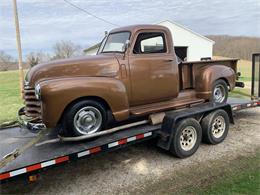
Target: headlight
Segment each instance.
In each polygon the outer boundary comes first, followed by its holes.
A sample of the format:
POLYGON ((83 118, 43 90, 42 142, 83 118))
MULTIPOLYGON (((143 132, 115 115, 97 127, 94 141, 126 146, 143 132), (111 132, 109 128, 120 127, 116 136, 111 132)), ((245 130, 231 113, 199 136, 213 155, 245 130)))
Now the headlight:
POLYGON ((38 83, 35 87, 35 95, 37 100, 40 100, 41 98, 41 89, 39 84, 38 83))

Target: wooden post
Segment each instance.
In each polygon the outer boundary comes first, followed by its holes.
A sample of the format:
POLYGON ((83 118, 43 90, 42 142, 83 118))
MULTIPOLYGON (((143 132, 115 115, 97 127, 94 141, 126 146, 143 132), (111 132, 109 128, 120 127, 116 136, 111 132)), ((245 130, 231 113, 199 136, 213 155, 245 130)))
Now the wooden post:
POLYGON ((22 64, 22 52, 21 45, 20 34, 19 23, 17 9, 17 4, 16 0, 13 0, 13 5, 14 19, 16 31, 16 41, 18 53, 18 58, 19 74, 20 89, 20 93, 22 97, 23 95, 23 88, 24 76, 22 64))

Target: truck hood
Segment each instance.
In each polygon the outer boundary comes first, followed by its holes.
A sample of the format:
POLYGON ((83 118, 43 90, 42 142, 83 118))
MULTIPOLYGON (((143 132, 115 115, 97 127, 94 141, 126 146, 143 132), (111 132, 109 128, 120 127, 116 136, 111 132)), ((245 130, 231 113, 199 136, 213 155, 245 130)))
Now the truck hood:
POLYGON ((114 55, 106 55, 100 54, 100 55, 80 57, 53 61, 46 63, 39 64, 31 68, 27 73, 26 80, 30 86, 34 86, 36 82, 47 80, 54 78, 56 78, 82 76, 92 77, 96 76, 105 77, 117 77, 119 69, 119 65, 117 59, 114 55))

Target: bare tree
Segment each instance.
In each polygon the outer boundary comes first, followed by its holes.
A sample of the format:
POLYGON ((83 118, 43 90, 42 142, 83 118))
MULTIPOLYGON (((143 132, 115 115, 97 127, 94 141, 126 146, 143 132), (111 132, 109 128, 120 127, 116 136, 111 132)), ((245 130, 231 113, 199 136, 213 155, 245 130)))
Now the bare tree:
POLYGON ((79 55, 83 54, 82 53, 80 45, 77 45, 70 41, 60 41, 56 43, 53 48, 54 50, 54 54, 53 59, 60 59, 67 58, 79 55))
POLYGON ((14 61, 13 57, 7 54, 3 51, 1 49, 0 54, 0 71, 7 71, 9 68, 14 62, 14 61))
POLYGON ((26 56, 27 64, 28 64, 32 67, 40 63, 49 61, 50 59, 50 58, 49 54, 46 54, 42 52, 40 52, 34 53, 36 52, 32 52, 30 53, 26 56))

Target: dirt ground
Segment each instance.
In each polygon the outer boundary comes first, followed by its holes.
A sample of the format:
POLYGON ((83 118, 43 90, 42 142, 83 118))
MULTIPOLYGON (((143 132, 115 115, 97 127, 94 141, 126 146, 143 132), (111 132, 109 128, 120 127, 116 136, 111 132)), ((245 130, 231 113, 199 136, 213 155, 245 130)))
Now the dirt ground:
POLYGON ((237 112, 235 118, 235 125, 232 125, 227 138, 223 143, 214 146, 202 144, 199 149, 192 157, 185 159, 178 159, 157 148, 152 141, 128 147, 120 150, 71 163, 63 166, 57 167, 41 173, 40 178, 37 182, 28 184, 23 180, 16 181, 15 183, 8 183, 1 186, 1 194, 6 193, 20 193, 43 194, 56 194, 60 193, 67 194, 126 194, 146 193, 150 186, 161 181, 172 181, 173 191, 177 191, 183 187, 183 181, 188 181, 189 185, 197 185, 205 171, 214 175, 211 171, 213 165, 229 166, 230 162, 241 156, 247 156, 254 155, 260 147, 260 108, 255 108, 237 112), (195 173, 186 178, 178 175, 183 172, 188 172, 195 173))

